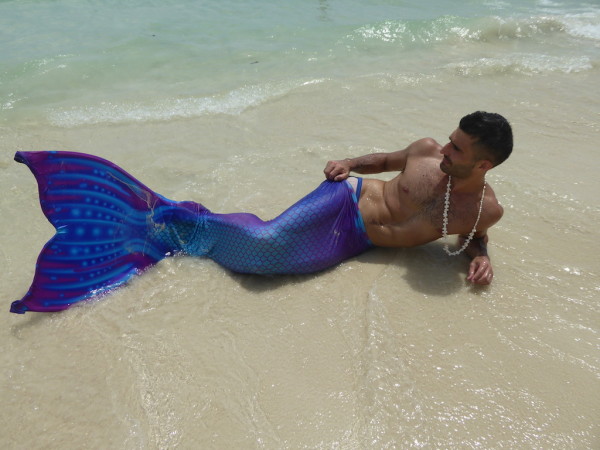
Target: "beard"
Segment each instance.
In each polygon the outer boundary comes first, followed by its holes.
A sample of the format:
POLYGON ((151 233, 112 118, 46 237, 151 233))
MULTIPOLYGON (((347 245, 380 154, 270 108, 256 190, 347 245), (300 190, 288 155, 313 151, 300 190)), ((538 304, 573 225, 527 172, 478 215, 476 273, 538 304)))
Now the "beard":
POLYGON ((440 164, 440 169, 446 174, 456 178, 468 178, 471 174, 476 163, 464 164, 454 164, 448 159, 444 157, 440 164))

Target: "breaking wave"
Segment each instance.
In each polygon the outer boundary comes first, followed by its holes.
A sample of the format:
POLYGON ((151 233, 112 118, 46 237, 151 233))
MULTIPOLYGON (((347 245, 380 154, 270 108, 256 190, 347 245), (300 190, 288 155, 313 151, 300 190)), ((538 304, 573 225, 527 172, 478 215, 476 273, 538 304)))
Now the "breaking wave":
POLYGON ((515 73, 529 75, 557 72, 562 73, 574 73, 587 71, 593 69, 594 65, 588 56, 563 57, 559 56, 551 56, 543 54, 512 54, 497 58, 481 58, 469 61, 448 64, 445 68, 450 71, 458 75, 467 76, 479 76, 515 73))
POLYGON ((520 18, 489 17, 474 19, 452 16, 444 16, 433 20, 413 21, 386 21, 381 23, 362 26, 348 36, 349 40, 359 43, 383 43, 399 45, 403 47, 435 44, 439 43, 480 42, 541 37, 553 34, 566 35, 575 38, 580 38, 594 40, 600 40, 600 12, 591 12, 590 13, 557 15, 549 15, 520 18))

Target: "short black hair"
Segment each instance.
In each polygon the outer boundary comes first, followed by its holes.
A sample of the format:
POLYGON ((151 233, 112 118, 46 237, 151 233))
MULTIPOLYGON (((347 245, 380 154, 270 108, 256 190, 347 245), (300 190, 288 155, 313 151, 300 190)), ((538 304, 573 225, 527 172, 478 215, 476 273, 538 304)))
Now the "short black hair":
POLYGON ((513 138, 512 129, 508 121, 500 114, 481 111, 477 111, 463 117, 460 121, 459 128, 467 134, 477 139, 475 145, 481 148, 483 154, 496 166, 502 163, 510 156, 513 146, 513 138))

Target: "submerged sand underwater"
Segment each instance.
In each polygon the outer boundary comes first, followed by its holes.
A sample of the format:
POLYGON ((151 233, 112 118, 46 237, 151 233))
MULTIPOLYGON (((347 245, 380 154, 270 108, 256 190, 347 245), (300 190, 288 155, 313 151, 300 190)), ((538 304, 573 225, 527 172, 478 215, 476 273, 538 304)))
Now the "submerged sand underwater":
POLYGON ((0 314, 1 448, 473 448, 596 448, 600 445, 599 258, 600 188, 597 140, 600 129, 600 74, 595 70, 577 74, 450 76, 445 80, 409 80, 378 76, 315 83, 300 87, 239 114, 218 114, 168 121, 52 127, 46 124, 2 125, 0 160, 0 291, 4 309, 0 314), (10 302, 27 292, 38 252, 53 232, 38 207, 36 184, 26 167, 11 161, 16 150, 60 149, 92 153, 112 160, 158 192, 172 199, 201 201, 216 212, 250 211, 265 219, 273 217, 320 182, 326 160, 401 148, 419 137, 430 136, 444 142, 462 115, 477 109, 501 112, 513 123, 516 144, 513 156, 487 178, 505 208, 505 217, 489 234, 496 279, 490 288, 474 288, 465 283, 466 259, 446 257, 439 242, 413 249, 377 249, 322 274, 271 278, 230 274, 207 259, 170 258, 107 297, 57 314, 9 315, 10 302))

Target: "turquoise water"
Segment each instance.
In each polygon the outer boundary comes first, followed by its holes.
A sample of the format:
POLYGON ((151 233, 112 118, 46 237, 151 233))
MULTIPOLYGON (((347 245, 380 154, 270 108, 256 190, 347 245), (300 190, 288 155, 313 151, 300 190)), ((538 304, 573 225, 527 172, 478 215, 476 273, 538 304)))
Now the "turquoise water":
POLYGON ((50 1, 2 1, 0 9, 0 120, 68 126, 90 123, 166 120, 210 114, 235 114, 307 84, 367 76, 377 72, 412 79, 451 76, 480 76, 513 73, 535 74, 547 72, 577 73, 597 69, 600 59, 600 6, 595 2, 569 1, 393 1, 323 0, 274 2, 263 0, 239 1, 50 1))

